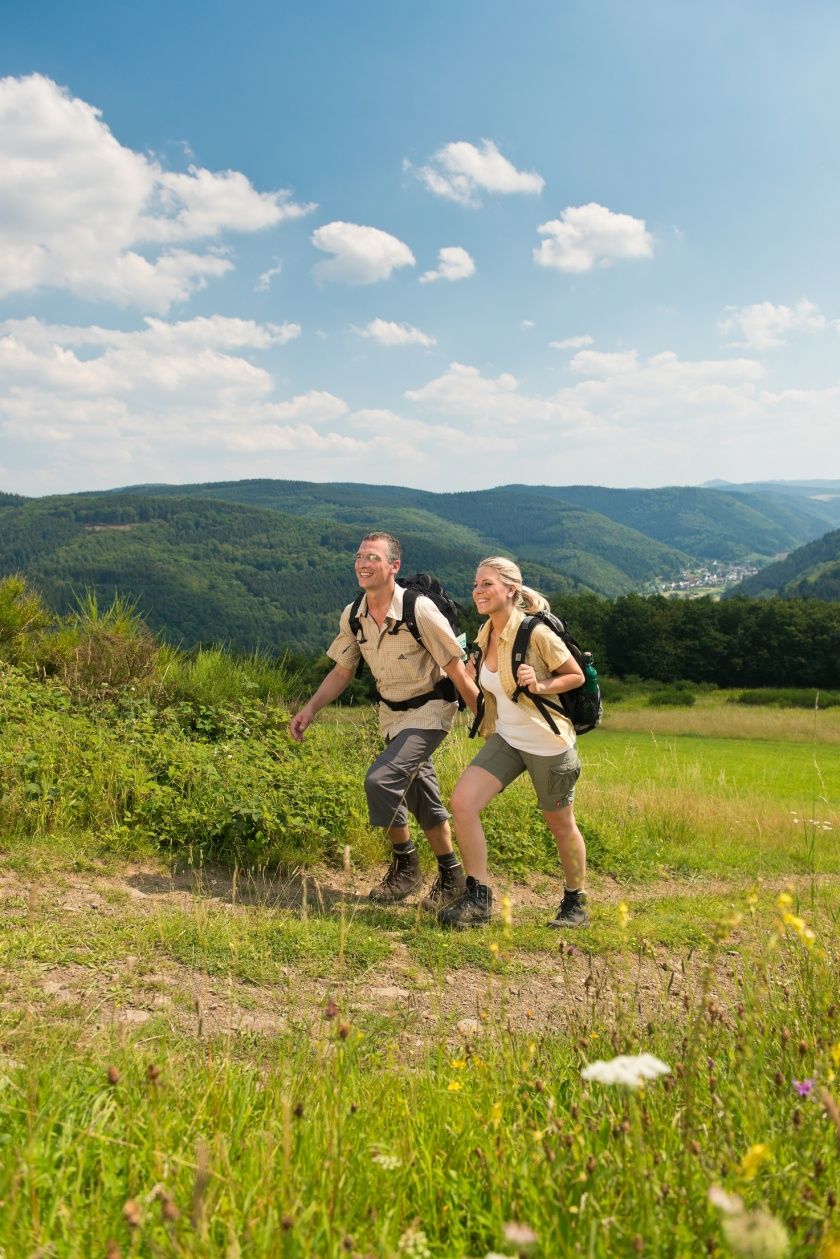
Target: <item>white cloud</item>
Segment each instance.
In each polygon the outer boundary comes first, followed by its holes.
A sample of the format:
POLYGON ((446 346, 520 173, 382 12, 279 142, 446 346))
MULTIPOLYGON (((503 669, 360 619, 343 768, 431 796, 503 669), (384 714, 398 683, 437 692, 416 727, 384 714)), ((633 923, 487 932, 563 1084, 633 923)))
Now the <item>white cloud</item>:
POLYGON ((282 273, 282 260, 276 259, 274 265, 261 273, 255 286, 254 291, 259 292, 268 292, 271 287, 271 283, 274 278, 282 273))
POLYGON ((643 220, 621 213, 616 213, 596 203, 566 208, 559 219, 547 222, 539 226, 538 231, 545 238, 532 254, 538 265, 572 273, 587 272, 597 265, 605 267, 618 259, 645 258, 653 255, 653 239, 643 220))
POLYGON ((477 205, 479 192, 495 194, 539 194, 544 186, 544 179, 536 172, 519 171, 499 150, 492 140, 483 139, 480 148, 466 141, 453 142, 445 145, 435 153, 429 164, 418 171, 418 176, 433 194, 458 202, 463 205, 477 205))
POLYGON ((227 232, 253 232, 305 214, 314 207, 293 202, 286 191, 260 192, 238 171, 213 172, 191 165, 186 173, 167 171, 157 160, 121 145, 103 122, 100 111, 38 74, 0 80, 0 163, 4 172, 0 192, 0 296, 45 287, 66 290, 76 295, 161 312, 232 268, 231 260, 216 246, 197 252, 179 247, 187 242, 214 241, 227 232))
POLYGON ((532 329, 537 326, 535 321, 530 319, 525 319, 523 318, 520 322, 520 326, 524 329, 532 329))
MULTIPOLYGON (((352 413, 349 422, 354 428, 372 434, 383 448, 387 447, 393 455, 415 461, 419 459, 432 464, 443 453, 466 457, 474 455, 476 448, 476 435, 473 429, 463 429, 447 423, 430 423, 422 420, 406 418, 388 409, 365 409, 352 413)), ((518 443, 515 437, 490 433, 481 437, 481 454, 510 454, 516 450, 518 443)))
POLYGON ((373 227, 335 221, 316 229, 311 236, 311 242, 318 249, 334 256, 318 263, 314 269, 317 278, 328 281, 338 281, 355 285, 364 285, 389 278, 394 270, 415 264, 414 256, 406 244, 389 233, 373 227))
POLYGON ((393 347, 412 345, 418 345, 429 347, 436 344, 436 338, 409 324, 386 321, 376 317, 363 328, 355 328, 358 335, 375 341, 382 346, 393 347))
POLYGON ((578 349, 593 345, 593 337, 588 334, 584 334, 555 341, 549 342, 549 348, 560 350, 578 349))
POLYGON ((44 324, 33 318, 0 323, 0 437, 28 467, 48 467, 62 488, 164 478, 169 467, 194 469, 203 458, 218 463, 219 453, 298 450, 345 453, 359 449, 359 439, 328 430, 348 412, 346 401, 327 391, 314 389, 285 400, 275 400, 272 374, 243 357, 243 352, 272 350, 298 335, 297 324, 276 325, 216 316, 170 324, 149 316, 137 331, 44 324))
POLYGON ((793 307, 765 302, 757 303, 739 308, 731 306, 726 308, 727 314, 718 324, 721 335, 740 334, 741 339, 729 343, 735 346, 760 350, 785 345, 787 333, 798 331, 812 332, 824 329, 827 321, 816 305, 804 297, 793 307))
POLYGON ((452 246, 440 249, 438 256, 438 265, 436 269, 427 271, 420 276, 420 283, 429 283, 441 279, 452 282, 468 278, 475 273, 475 263, 471 256, 465 248, 452 246))

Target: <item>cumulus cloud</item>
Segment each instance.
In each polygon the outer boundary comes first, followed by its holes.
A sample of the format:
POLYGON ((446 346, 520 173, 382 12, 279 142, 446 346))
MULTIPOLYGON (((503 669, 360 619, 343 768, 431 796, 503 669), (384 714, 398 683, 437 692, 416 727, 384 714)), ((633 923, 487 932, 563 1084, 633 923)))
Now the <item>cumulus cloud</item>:
MULTIPOLYGON (((364 409, 352 413, 349 422, 352 427, 371 434, 378 439, 379 449, 387 449, 396 457, 435 464, 442 452, 455 456, 469 457, 475 453, 476 437, 474 432, 445 423, 431 423, 427 421, 407 418, 389 409, 364 409)), ((515 451, 518 443, 515 437, 490 433, 482 438, 481 449, 484 454, 509 454, 515 451)))
POLYGON ((733 346, 760 350, 781 346, 786 343, 787 334, 796 331, 812 332, 824 329, 827 321, 816 305, 804 297, 795 306, 775 305, 768 301, 740 307, 728 306, 726 315, 719 323, 719 330, 724 337, 733 334, 740 335, 740 339, 730 342, 733 346))
POLYGON ((228 232, 254 232, 304 214, 314 207, 294 202, 287 191, 258 192, 241 171, 212 172, 193 165, 185 173, 166 170, 157 159, 122 146, 102 120, 101 112, 41 75, 0 79, 0 161, 4 174, 0 190, 0 295, 53 287, 86 298, 100 299, 162 313, 232 267, 231 259, 214 242, 228 232), (201 253, 183 246, 200 241, 206 243, 201 253))
POLYGON ((334 256, 315 265, 314 271, 317 278, 326 281, 337 281, 355 285, 365 285, 389 278, 393 271, 403 267, 415 265, 415 259, 409 247, 396 237, 380 229, 335 220, 315 230, 311 237, 312 244, 318 249, 334 256))
POLYGON ((560 350, 578 349, 589 346, 593 344, 593 339, 591 335, 587 334, 583 334, 556 341, 549 342, 549 348, 560 350))
POLYGON ((653 239, 643 220, 621 213, 616 213, 596 203, 566 208, 558 219, 547 222, 538 227, 538 232, 545 238, 532 254, 538 265, 571 273, 587 272, 596 266, 607 267, 615 260, 650 257, 653 253, 653 239))
POLYGON ((436 338, 409 324, 386 321, 376 317, 363 328, 355 328, 358 335, 375 341, 382 346, 393 347, 412 345, 418 345, 429 347, 436 344, 436 338))
POLYGON ((438 265, 436 269, 426 271, 420 277, 420 283, 429 283, 441 279, 452 282, 468 278, 475 273, 475 263, 468 251, 461 247, 443 247, 438 254, 438 265))
POLYGON ((493 141, 484 138, 479 147, 465 141, 450 142, 435 153, 429 163, 418 171, 418 176, 430 191, 436 195, 469 206, 478 205, 480 193, 501 194, 539 194, 543 189, 545 180, 536 172, 520 171, 501 153, 493 141))
POLYGON ((30 466, 47 465, 55 477, 64 469, 72 485, 162 478, 164 468, 170 465, 195 467, 193 451, 201 450, 213 461, 223 452, 298 450, 345 452, 358 449, 360 439, 329 431, 348 412, 346 401, 327 391, 314 389, 278 401, 271 372, 244 357, 245 353, 268 351, 285 344, 300 332, 294 324, 263 324, 218 316, 171 323, 147 316, 144 327, 133 331, 45 324, 34 318, 0 323, 0 435, 30 466))

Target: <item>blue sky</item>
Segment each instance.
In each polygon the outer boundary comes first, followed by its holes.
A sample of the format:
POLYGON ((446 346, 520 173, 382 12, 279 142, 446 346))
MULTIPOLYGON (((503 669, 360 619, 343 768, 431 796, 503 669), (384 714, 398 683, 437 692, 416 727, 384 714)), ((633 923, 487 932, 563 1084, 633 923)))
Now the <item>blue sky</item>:
POLYGON ((397 483, 451 491, 505 483, 651 485, 840 476, 840 330, 837 115, 840 14, 831 3, 689 3, 447 1, 306 4, 185 2, 136 6, 49 1, 5 14, 0 79, 0 488, 32 495, 131 484, 265 476, 397 483))

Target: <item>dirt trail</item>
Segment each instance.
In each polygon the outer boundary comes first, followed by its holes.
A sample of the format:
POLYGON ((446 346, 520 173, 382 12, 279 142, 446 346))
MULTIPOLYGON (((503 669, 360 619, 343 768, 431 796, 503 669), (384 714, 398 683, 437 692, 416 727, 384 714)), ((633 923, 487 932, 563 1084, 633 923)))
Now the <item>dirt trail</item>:
MULTIPOLYGON (((109 1024, 160 1031, 159 1019, 178 1033, 202 1037, 219 1033, 272 1035, 292 1023, 319 1026, 330 999, 349 1025, 376 1022, 390 1036, 420 1048, 432 1039, 480 1039, 490 1025, 541 1031, 585 1032, 593 1022, 654 1022, 668 1011, 678 1012, 704 985, 710 999, 724 1007, 734 999, 738 954, 723 952, 711 979, 699 953, 685 960, 660 948, 651 955, 588 955, 572 933, 557 941, 552 952, 528 953, 515 949, 507 974, 463 965, 432 973, 407 949, 402 932, 370 927, 388 939, 389 955, 364 973, 348 976, 327 962, 320 977, 294 967, 280 968, 280 981, 270 984, 249 983, 177 962, 161 946, 140 959, 119 945, 92 964, 39 962, 38 950, 0 971, 0 1006, 25 1018, 77 1021, 92 1034, 109 1024)), ((170 910, 200 913, 204 922, 216 915, 253 915, 254 909, 333 917, 341 904, 353 914, 365 905, 371 877, 352 871, 321 870, 284 877, 235 877, 223 869, 171 872, 159 867, 129 864, 119 871, 25 877, 0 866, 0 914, 5 925, 66 923, 78 915, 81 931, 92 915, 126 925, 126 939, 170 910)), ((543 878, 496 889, 510 894, 515 918, 555 907, 562 893, 559 881, 543 878)), ((647 899, 686 893, 692 887, 686 881, 664 880, 637 890, 647 899)), ((599 878, 594 889, 598 902, 619 903, 628 890, 610 879, 599 878)), ((734 885, 718 881, 701 884, 703 892, 736 891, 734 885)), ((407 906, 399 913, 419 912, 407 906)))

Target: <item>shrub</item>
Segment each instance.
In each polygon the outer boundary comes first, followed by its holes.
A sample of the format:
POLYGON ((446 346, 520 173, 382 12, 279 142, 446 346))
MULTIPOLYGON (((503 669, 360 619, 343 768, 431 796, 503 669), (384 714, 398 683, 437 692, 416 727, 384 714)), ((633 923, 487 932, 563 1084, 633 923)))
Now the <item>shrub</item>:
POLYGON ((658 707, 666 706, 685 707, 692 706, 696 701, 696 696, 694 692, 676 685, 671 687, 655 691, 650 694, 647 701, 649 706, 658 707))
POLYGON ((764 688, 743 691, 728 702, 754 706, 792 707, 810 709, 826 709, 840 705, 840 692, 798 688, 764 688))

